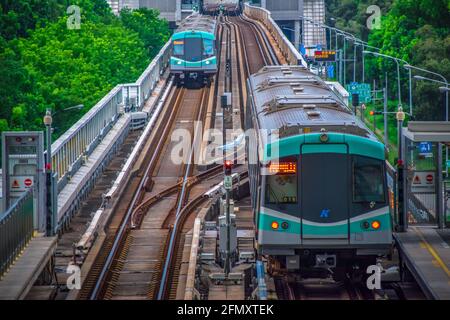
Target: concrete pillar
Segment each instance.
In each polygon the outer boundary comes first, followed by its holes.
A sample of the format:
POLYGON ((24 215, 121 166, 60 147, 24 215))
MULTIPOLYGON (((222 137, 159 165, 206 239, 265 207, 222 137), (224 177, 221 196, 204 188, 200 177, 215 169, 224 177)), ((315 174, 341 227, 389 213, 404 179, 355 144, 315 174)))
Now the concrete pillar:
POLYGON ((297 20, 293 23, 295 24, 294 27, 295 32, 294 37, 294 44, 297 50, 300 50, 300 45, 301 41, 300 36, 300 22, 301 21, 297 20))
POLYGON ((261 0, 261 6, 262 8, 266 8, 266 0, 261 0))
POLYGON ((175 20, 178 25, 180 23, 182 19, 181 4, 181 0, 176 0, 176 5, 175 20))

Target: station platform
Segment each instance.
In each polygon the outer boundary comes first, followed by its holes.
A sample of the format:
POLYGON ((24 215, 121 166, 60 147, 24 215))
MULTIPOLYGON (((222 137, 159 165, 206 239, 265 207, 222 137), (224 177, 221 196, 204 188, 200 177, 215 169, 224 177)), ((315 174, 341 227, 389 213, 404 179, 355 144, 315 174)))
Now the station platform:
POLYGON ((56 248, 57 237, 46 237, 40 236, 32 239, 23 252, 0 281, 0 300, 19 300, 24 299, 39 276, 53 255, 56 248))
POLYGON ((441 300, 450 300, 450 229, 438 229, 433 226, 410 226, 407 232, 393 234, 400 252, 400 256, 428 299, 441 300))

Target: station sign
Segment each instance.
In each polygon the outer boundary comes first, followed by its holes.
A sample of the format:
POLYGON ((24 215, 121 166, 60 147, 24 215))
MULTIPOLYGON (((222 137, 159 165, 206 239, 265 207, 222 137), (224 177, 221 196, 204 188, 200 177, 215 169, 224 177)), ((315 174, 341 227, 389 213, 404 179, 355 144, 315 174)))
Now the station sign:
POLYGON ((371 102, 372 100, 372 96, 371 85, 367 83, 361 83, 353 82, 347 85, 346 84, 346 89, 349 93, 349 100, 350 104, 352 101, 352 95, 356 93, 359 97, 359 101, 360 103, 364 103, 366 104, 371 102))
POLYGON ((419 154, 419 155, 428 158, 433 157, 433 144, 430 142, 421 142, 418 144, 419 154))
POLYGON ((436 187, 435 178, 435 172, 433 171, 425 171, 423 172, 414 172, 414 174, 411 183, 411 192, 416 193, 430 193, 435 192, 435 185, 436 187))
POLYGON ((330 64, 329 66, 328 64, 327 71, 327 77, 330 78, 334 78, 335 74, 335 70, 334 65, 330 64))
POLYGON ((334 50, 316 50, 314 53, 314 57, 316 62, 335 62, 336 60, 336 51, 334 50))

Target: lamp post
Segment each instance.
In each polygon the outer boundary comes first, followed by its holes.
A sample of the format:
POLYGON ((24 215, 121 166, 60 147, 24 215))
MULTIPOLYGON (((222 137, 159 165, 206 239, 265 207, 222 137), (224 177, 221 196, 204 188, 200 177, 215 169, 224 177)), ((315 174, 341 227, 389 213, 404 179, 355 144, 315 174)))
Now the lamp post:
MULTIPOLYGON (((43 119, 43 122, 46 128, 46 139, 47 143, 45 164, 46 178, 46 213, 47 211, 46 220, 46 236, 54 236, 56 231, 56 211, 56 204, 52 202, 54 202, 54 195, 52 159, 52 147, 51 149, 52 142, 52 128, 53 118, 58 112, 52 113, 50 108, 47 108, 46 113, 43 119)), ((80 104, 75 106, 64 109, 61 111, 67 111, 75 109, 80 109, 84 108, 84 104, 80 104)))
POLYGON ((53 197, 52 193, 53 189, 52 180, 52 171, 51 146, 52 142, 51 140, 52 128, 51 128, 53 120, 51 110, 47 109, 46 113, 43 119, 44 124, 46 128, 46 137, 47 145, 45 166, 46 174, 46 213, 46 236, 50 237, 55 235, 55 222, 53 218, 54 215, 53 210, 52 201, 53 197))
MULTIPOLYGON (((406 61, 385 54, 377 53, 379 52, 367 51, 365 49, 364 54, 370 54, 394 60, 396 62, 397 70, 398 93, 399 108, 400 107, 402 106, 401 93, 401 85, 400 70, 399 61, 403 62, 407 65, 406 61)), ((412 102, 411 95, 412 89, 411 78, 409 82, 410 98, 410 115, 412 115, 412 102)))
POLYGON ((403 137, 402 132, 403 122, 405 118, 405 113, 400 105, 396 114, 397 123, 398 127, 398 151, 397 170, 398 202, 399 232, 405 232, 407 228, 407 222, 406 211, 404 205, 404 166, 403 153, 402 148, 403 150, 403 145, 402 141, 403 137))

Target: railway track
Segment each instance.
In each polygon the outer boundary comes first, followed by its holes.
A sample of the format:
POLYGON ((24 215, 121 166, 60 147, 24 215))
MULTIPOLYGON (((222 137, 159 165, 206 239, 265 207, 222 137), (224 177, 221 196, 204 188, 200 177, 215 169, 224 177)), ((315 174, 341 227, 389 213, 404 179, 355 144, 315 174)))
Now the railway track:
POLYGON ((360 284, 352 282, 348 279, 344 281, 337 282, 330 279, 304 279, 300 281, 290 281, 284 277, 275 277, 275 285, 278 299, 283 300, 373 300, 375 295, 367 289, 363 288, 360 284))
MULTIPOLYGON (((218 32, 221 39, 220 55, 221 67, 211 88, 191 89, 172 87, 168 102, 168 106, 160 121, 160 128, 156 130, 140 166, 127 186, 105 231, 105 239, 80 292, 78 299, 176 299, 182 251, 185 235, 191 229, 195 211, 209 200, 203 196, 207 188, 218 183, 221 179, 222 166, 214 167, 198 174, 192 160, 177 164, 172 161, 173 152, 177 143, 170 139, 172 133, 178 129, 186 129, 194 133, 193 121, 204 121, 207 110, 211 109, 210 103, 214 104, 213 109, 217 114, 219 94, 225 91, 232 91, 234 96, 233 103, 239 105, 240 115, 239 123, 242 128, 244 104, 246 100, 245 80, 248 75, 267 64, 278 63, 266 35, 260 26, 242 17, 222 18, 218 32), (250 41, 257 49, 255 55, 246 41, 250 41), (228 63, 228 68, 222 67, 228 63)), ((192 152, 185 159, 193 160, 192 152)))
MULTIPOLYGON (((93 270, 95 281, 91 281, 93 287, 90 291, 88 287, 83 291, 89 292, 89 299, 154 299, 159 286, 159 279, 162 272, 162 263, 166 250, 168 235, 172 232, 169 223, 177 207, 182 207, 186 199, 186 194, 178 191, 186 190, 186 186, 191 184, 193 179, 186 179, 192 175, 192 166, 183 164, 177 164, 172 161, 172 154, 174 143, 170 138, 173 131, 179 129, 186 129, 192 134, 194 129, 193 122, 202 120, 208 95, 210 89, 189 90, 182 88, 175 88, 170 104, 172 108, 168 114, 166 121, 162 121, 163 127, 154 144, 149 155, 150 159, 145 167, 135 180, 140 180, 132 200, 129 204, 122 219, 117 218, 108 226, 109 236, 99 258, 99 267, 93 270)), ((208 175, 201 175, 196 180, 202 179, 208 175)))

